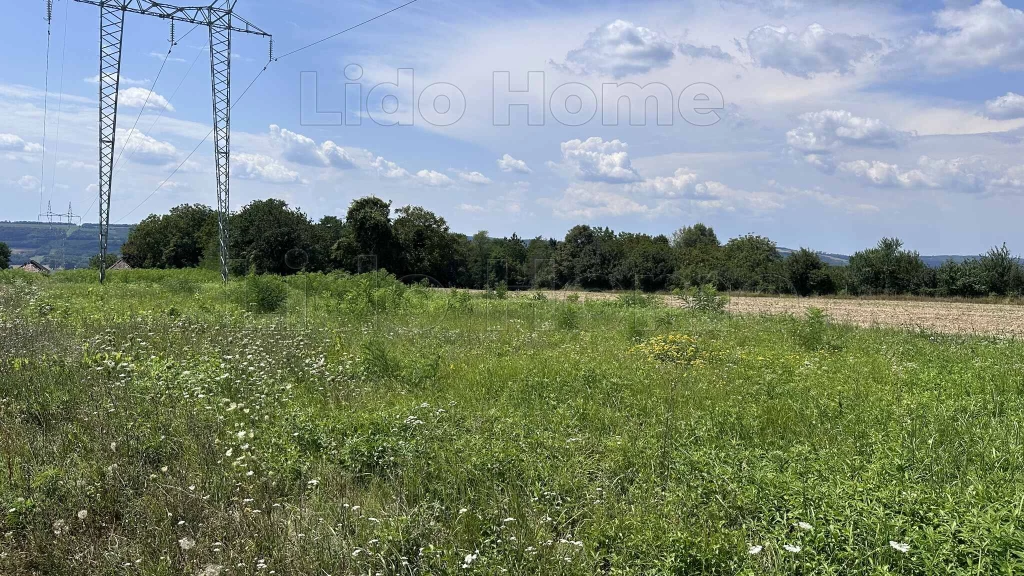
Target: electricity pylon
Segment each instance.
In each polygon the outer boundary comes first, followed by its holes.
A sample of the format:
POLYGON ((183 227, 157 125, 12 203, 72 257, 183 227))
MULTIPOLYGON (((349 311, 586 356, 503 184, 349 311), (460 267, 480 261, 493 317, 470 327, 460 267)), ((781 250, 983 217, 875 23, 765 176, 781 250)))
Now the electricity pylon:
MULTIPOLYGON (((270 37, 270 35, 232 12, 237 0, 228 0, 221 9, 214 5, 193 7, 179 6, 148 0, 74 0, 81 3, 98 6, 100 10, 99 135, 99 181, 100 257, 102 263, 106 259, 116 127, 116 118, 121 62, 121 49, 125 13, 130 12, 180 22, 206 26, 209 30, 213 105, 213 133, 221 273, 224 281, 228 280, 228 219, 230 207, 230 89, 231 33, 236 32, 270 37)), ((100 266, 100 283, 105 280, 105 269, 100 266)))

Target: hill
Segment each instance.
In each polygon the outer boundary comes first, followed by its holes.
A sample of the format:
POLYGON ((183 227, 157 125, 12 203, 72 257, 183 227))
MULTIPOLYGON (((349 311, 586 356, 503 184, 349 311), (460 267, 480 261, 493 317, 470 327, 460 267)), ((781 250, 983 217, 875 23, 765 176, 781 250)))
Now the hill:
MULTIPOLYGON (((66 268, 87 268, 89 259, 98 253, 99 225, 94 223, 88 223, 81 225, 56 224, 51 225, 45 222, 21 222, 0 222, 0 242, 6 243, 12 250, 11 265, 25 264, 31 258, 52 267, 60 266, 61 237, 65 236, 66 268)), ((109 229, 108 249, 109 253, 118 253, 133 225, 111 225, 109 229)))
MULTIPOLYGON (((922 255, 920 259, 930 268, 937 268, 949 260, 959 263, 968 260, 978 258, 978 256, 952 255, 922 255)), ((827 264, 835 266, 845 266, 849 264, 850 256, 841 254, 825 253, 818 252, 820 258, 827 264)), ((779 246, 778 251, 783 257, 787 257, 796 250, 779 246)))

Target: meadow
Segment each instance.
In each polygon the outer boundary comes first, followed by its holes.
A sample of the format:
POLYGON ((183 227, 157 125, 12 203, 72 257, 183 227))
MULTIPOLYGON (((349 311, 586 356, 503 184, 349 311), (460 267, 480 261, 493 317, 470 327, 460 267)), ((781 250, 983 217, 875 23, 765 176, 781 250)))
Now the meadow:
POLYGON ((222 285, 214 272, 136 270, 112 272, 100 287, 91 272, 66 272, 47 277, 0 271, 0 574, 292 575, 405 574, 1011 574, 1024 572, 1024 441, 1021 434, 1024 345, 1014 338, 849 326, 815 310, 805 315, 736 315, 668 306, 660 299, 633 293, 598 299, 444 291, 404 285, 383 274, 252 277, 222 285))

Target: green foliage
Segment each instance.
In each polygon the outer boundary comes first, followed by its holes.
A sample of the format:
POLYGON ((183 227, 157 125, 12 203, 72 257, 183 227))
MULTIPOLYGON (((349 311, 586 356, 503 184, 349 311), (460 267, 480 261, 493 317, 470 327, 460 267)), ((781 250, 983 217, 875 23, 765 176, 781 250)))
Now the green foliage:
MULTIPOLYGON (((105 258, 104 269, 108 268, 117 262, 118 258, 119 258, 117 254, 108 253, 105 258)), ((100 266, 100 255, 96 253, 89 261, 89 268, 93 270, 99 270, 100 266)))
POLYGON ((729 299, 727 295, 723 295, 718 292, 712 284, 705 284, 700 286, 694 286, 684 289, 677 289, 673 291, 674 296, 682 301, 684 307, 695 312, 715 314, 723 313, 728 305, 729 299))
POLYGON ((207 249, 217 241, 217 214, 213 209, 204 205, 196 204, 175 206, 165 215, 151 215, 144 219, 129 232, 127 239, 121 249, 121 253, 128 264, 135 268, 189 268, 199 266, 207 249))
POLYGON ((262 314, 274 313, 280 310, 287 302, 289 291, 287 284, 279 277, 271 275, 263 275, 249 274, 240 282, 234 285, 234 294, 235 302, 250 312, 262 314))
MULTIPOLYGON (((249 273, 287 275, 294 274, 308 268, 309 256, 313 251, 313 226, 306 215, 297 209, 291 209, 283 200, 271 199, 253 201, 231 217, 231 270, 233 274, 241 275, 249 273)), ((210 251, 212 256, 216 251, 214 246, 210 251)))
POLYGON ((753 235, 747 235, 730 240, 722 249, 722 257, 725 263, 724 270, 724 284, 726 289, 753 292, 790 292, 782 267, 782 259, 774 242, 764 237, 753 235))
POLYGON ((1014 257, 1005 243, 1000 247, 993 247, 984 255, 979 258, 978 262, 977 271, 988 293, 1002 296, 1011 295, 1019 295, 1024 289, 1024 271, 1018 258, 1014 257))
MULTIPOLYGON (((391 221, 391 204, 375 197, 365 197, 353 201, 348 210, 342 235, 331 251, 333 260, 351 273, 364 273, 379 269, 399 270, 396 260, 399 254, 399 249, 391 221)), ((410 224, 427 219, 428 211, 423 214, 409 215, 410 224)))
POLYGON ((795 336, 801 347, 810 352, 837 351, 841 348, 836 330, 831 324, 825 312, 821 308, 811 307, 806 310, 805 318, 796 324, 795 336))
POLYGON ((859 294, 918 294, 932 285, 928 269, 917 252, 902 250, 902 241, 895 238, 882 238, 876 247, 856 253, 850 258, 849 266, 851 279, 859 294))
POLYGON ((802 248, 787 257, 784 264, 785 272, 788 282, 798 296, 809 296, 815 294, 831 294, 836 292, 833 280, 826 271, 827 267, 816 252, 802 248))
POLYGON ((5 270, 10 267, 10 259, 12 252, 10 248, 6 243, 0 242, 0 270, 5 270))

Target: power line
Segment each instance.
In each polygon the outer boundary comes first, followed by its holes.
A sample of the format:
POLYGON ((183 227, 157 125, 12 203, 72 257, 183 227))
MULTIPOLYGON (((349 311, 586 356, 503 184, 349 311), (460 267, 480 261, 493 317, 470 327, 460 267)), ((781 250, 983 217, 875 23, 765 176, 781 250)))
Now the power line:
POLYGON ((47 31, 46 54, 45 60, 44 99, 43 133, 42 142, 42 156, 40 172, 39 195, 39 213, 42 214, 42 205, 44 189, 45 169, 45 161, 48 98, 48 80, 50 45, 52 25, 52 0, 47 0, 47 20, 48 24, 47 31))
POLYGON ((54 159, 54 163, 51 175, 50 199, 52 201, 53 191, 56 186, 56 174, 59 157, 60 128, 63 94, 63 84, 64 68, 66 49, 66 42, 68 15, 68 8, 70 1, 66 0, 65 4, 64 25, 64 29, 62 42, 61 61, 60 79, 59 84, 59 98, 56 126, 54 159))
MULTIPOLYGON (((196 146, 172 171, 152 192, 130 211, 113 223, 118 224, 127 218, 156 194, 198 150, 215 131, 212 127, 210 131, 196 146)), ((269 67, 270 63, 269 61, 243 91, 229 108, 229 110, 233 109, 242 99, 253 85, 269 67)))
POLYGON ((411 0, 406 3, 361 22, 343 30, 286 53, 279 57, 274 59, 274 61, 281 59, 314 46, 357 28, 408 6, 419 0, 411 0))

